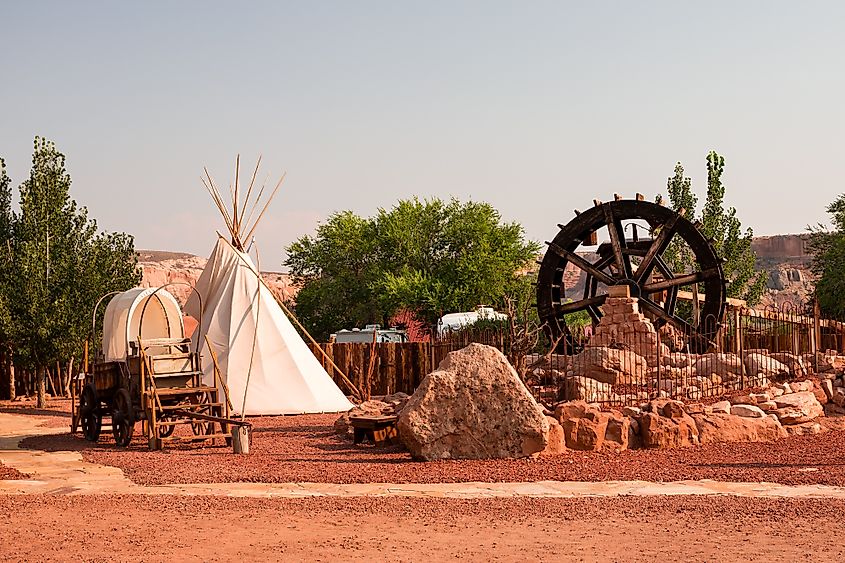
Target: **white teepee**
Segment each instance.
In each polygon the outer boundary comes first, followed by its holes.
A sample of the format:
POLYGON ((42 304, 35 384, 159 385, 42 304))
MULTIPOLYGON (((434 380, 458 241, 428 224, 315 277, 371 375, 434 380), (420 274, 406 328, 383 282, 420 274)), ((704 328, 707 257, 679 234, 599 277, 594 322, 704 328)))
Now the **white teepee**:
MULTIPOLYGON (((185 306, 185 312, 200 321, 192 338, 204 348, 203 361, 204 382, 214 385, 213 360, 205 342, 207 336, 218 356, 218 363, 223 380, 227 383, 234 411, 248 415, 269 415, 347 411, 352 408, 351 404, 311 352, 263 280, 248 254, 244 252, 241 236, 245 206, 239 210, 237 176, 233 196, 232 215, 228 214, 207 172, 208 182, 206 186, 223 214, 232 236, 232 243, 220 237, 196 285, 197 294, 192 294, 185 306)), ((255 229, 255 223, 246 231, 248 241, 255 229)), ((252 210, 257 209, 260 192, 252 210)), ((250 183, 246 204, 252 190, 250 183)))

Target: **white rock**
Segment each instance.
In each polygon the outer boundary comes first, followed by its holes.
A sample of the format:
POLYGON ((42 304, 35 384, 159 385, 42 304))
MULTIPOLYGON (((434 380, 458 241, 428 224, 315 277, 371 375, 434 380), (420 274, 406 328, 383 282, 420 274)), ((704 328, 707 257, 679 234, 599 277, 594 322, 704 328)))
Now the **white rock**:
POLYGON ((750 374, 761 374, 765 376, 787 375, 790 369, 782 363, 766 355, 758 353, 752 353, 745 356, 744 362, 746 370, 750 374))
POLYGON ((809 391, 803 391, 784 395, 773 399, 778 408, 775 412, 780 420, 782 424, 798 424, 811 421, 819 416, 823 416, 824 412, 823 408, 813 393, 809 391))
POLYGON ((833 401, 833 396, 834 390, 832 381, 825 379, 820 382, 820 387, 824 392, 829 401, 833 401))
POLYGON ((638 417, 642 412, 641 408, 630 406, 624 406, 621 411, 624 416, 631 417, 638 417))
POLYGON ((813 381, 809 380, 799 382, 794 382, 789 385, 793 393, 795 393, 812 391, 814 387, 813 381))
POLYGON ((835 387, 833 395, 832 400, 836 405, 841 407, 845 406, 845 387, 835 387))
POLYGON ((711 406, 713 413, 718 413, 731 414, 731 405, 729 401, 720 401, 715 403, 711 406))
POLYGON ((730 414, 743 417, 752 418, 764 418, 767 416, 765 412, 757 406, 745 404, 731 405, 730 414))

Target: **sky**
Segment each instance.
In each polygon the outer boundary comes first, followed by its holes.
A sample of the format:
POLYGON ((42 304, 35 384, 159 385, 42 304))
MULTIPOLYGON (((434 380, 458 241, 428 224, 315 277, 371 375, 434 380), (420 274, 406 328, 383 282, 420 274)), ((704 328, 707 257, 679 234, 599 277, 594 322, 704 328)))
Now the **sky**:
POLYGON ((592 2, 387 0, 290 2, 3 2, 0 18, 0 151, 16 187, 28 175, 34 136, 52 138, 65 155, 73 182, 71 194, 105 230, 133 233, 137 248, 182 251, 207 256, 224 224, 199 180, 204 166, 224 188, 233 180, 235 156, 240 153, 244 178, 262 154, 261 176, 271 185, 286 171, 286 179, 256 234, 265 270, 282 269, 285 245, 310 233, 333 212, 349 209, 367 217, 405 197, 453 197, 491 202, 507 221, 519 221, 530 239, 544 241, 594 199, 663 193, 676 162, 681 161, 702 201, 706 187, 706 154, 714 149, 725 157, 726 201, 756 236, 797 232, 826 219, 825 207, 844 190, 840 171, 845 132, 845 4, 840 2, 718 1, 592 2))

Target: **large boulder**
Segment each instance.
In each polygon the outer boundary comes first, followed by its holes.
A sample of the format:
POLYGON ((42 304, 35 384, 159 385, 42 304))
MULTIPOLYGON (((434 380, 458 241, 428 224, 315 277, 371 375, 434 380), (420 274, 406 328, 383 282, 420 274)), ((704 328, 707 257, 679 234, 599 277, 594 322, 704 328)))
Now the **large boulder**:
POLYGON ((736 354, 716 353, 708 353, 700 356, 696 361, 694 365, 695 373, 700 376, 708 377, 714 374, 718 376, 724 381, 731 381, 737 379, 745 373, 742 360, 736 354))
POLYGON ((639 420, 640 433, 642 446, 648 448, 669 448, 691 446, 699 443, 698 431, 695 422, 690 415, 685 412, 683 402, 659 399, 645 405, 643 413, 639 420))
POLYGON ((807 377, 808 373, 804 360, 801 356, 786 352, 774 352, 769 354, 771 358, 785 365, 789 370, 793 378, 807 377))
POLYGON ((559 389, 558 398, 565 401, 582 400, 590 403, 610 401, 612 394, 612 387, 609 383, 605 383, 588 377, 571 375, 564 378, 559 389))
POLYGON ((767 377, 771 377, 788 376, 790 371, 787 366, 768 355, 760 353, 750 353, 745 356, 744 364, 748 374, 752 376, 761 374, 767 377))
POLYGON ((630 350, 605 347, 588 347, 573 358, 569 368, 570 375, 586 377, 608 384, 625 384, 645 381, 650 370, 646 359, 630 350))
POLYGON ((695 422, 698 432, 700 443, 705 444, 725 442, 770 442, 787 436, 786 431, 782 425, 771 417, 754 418, 720 413, 696 414, 691 415, 695 422))
POLYGON ((812 391, 802 391, 782 395, 778 397, 774 397, 772 401, 776 404, 777 409, 772 411, 778 418, 782 424, 786 425, 799 424, 811 421, 820 416, 824 416, 824 409, 812 391))
POLYGON ((554 418, 558 420, 563 430, 566 448, 576 450, 598 450, 603 447, 609 419, 609 415, 584 401, 575 401, 558 404, 555 409, 554 418))
POLYGON ((462 349, 448 354, 435 371, 426 376, 399 416, 397 427, 400 439, 416 460, 458 459, 512 458, 529 456, 544 450, 548 441, 549 424, 543 412, 504 355, 495 348, 475 343, 462 349))

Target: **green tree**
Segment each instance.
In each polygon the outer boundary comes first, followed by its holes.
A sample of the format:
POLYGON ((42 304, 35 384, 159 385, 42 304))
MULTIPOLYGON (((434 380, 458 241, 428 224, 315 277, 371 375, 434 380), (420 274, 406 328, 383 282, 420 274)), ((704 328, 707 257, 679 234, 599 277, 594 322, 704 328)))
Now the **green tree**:
POLYGON ((137 284, 140 280, 131 236, 120 234, 97 234, 96 222, 87 218, 87 209, 78 207, 70 195, 71 179, 65 168, 65 158, 50 140, 35 138, 30 176, 20 187, 20 212, 14 219, 11 249, 12 263, 9 285, 15 297, 6 304, 10 310, 12 337, 20 363, 36 373, 38 404, 43 406, 45 398, 45 374, 48 367, 78 351, 89 331, 91 310, 98 296, 113 290, 124 290, 137 284))
MULTIPOLYGON (((671 207, 676 210, 686 209, 685 218, 692 220, 700 219, 702 233, 711 240, 717 254, 724 260, 723 271, 727 281, 727 296, 743 299, 750 305, 758 303, 765 289, 767 278, 766 273, 755 269, 755 254, 752 248, 753 230, 749 227, 744 231, 733 207, 725 209, 724 202, 725 188, 721 180, 724 169, 724 158, 712 150, 707 156, 708 185, 705 203, 700 217, 695 216, 697 200, 691 189, 690 179, 685 176, 681 163, 676 164, 674 176, 669 178, 667 186, 671 207)), ((677 238, 672 241, 666 253, 675 272, 691 271, 695 267, 694 256, 686 244, 677 238)))
POLYGON ((330 216, 326 222, 318 227, 316 237, 304 236, 287 247, 288 258, 285 262, 299 288, 293 307, 300 321, 314 336, 324 340, 336 330, 378 322, 382 322, 383 312, 371 289, 378 276, 376 245, 373 221, 359 217, 350 211, 343 211, 330 216))
POLYGON ((8 303, 11 296, 10 287, 12 228, 13 222, 11 181, 6 171, 5 161, 0 157, 0 377, 0 396, 7 396, 14 399, 14 370, 11 360, 11 318, 8 303))
POLYGON ((414 311, 430 328, 443 313, 470 309, 480 304, 502 306, 505 296, 519 279, 517 272, 540 252, 537 243, 525 241, 522 227, 515 223, 505 223, 493 207, 486 203, 414 199, 400 201, 390 209, 380 209, 375 217, 364 219, 348 211, 335 214, 319 228, 315 237, 303 237, 288 247, 286 264, 301 288, 297 296, 296 312, 307 328, 321 339, 341 328, 376 322, 384 323, 399 310, 414 311))
POLYGON ((810 234, 808 245, 808 250, 813 257, 811 265, 811 269, 816 278, 814 294, 822 313, 826 316, 837 318, 845 318, 845 263, 845 194, 842 194, 827 207, 827 211, 831 217, 833 230, 829 230, 821 224, 808 227, 810 234))
MULTIPOLYGON (((677 211, 684 209, 686 218, 693 220, 697 204, 697 198, 691 187, 691 179, 685 176, 683 165, 679 161, 675 167, 674 175, 668 179, 667 184, 668 195, 671 206, 677 211)), ((694 263, 694 256, 688 245, 678 237, 674 237, 663 254, 667 264, 675 273, 688 272, 694 263)))

